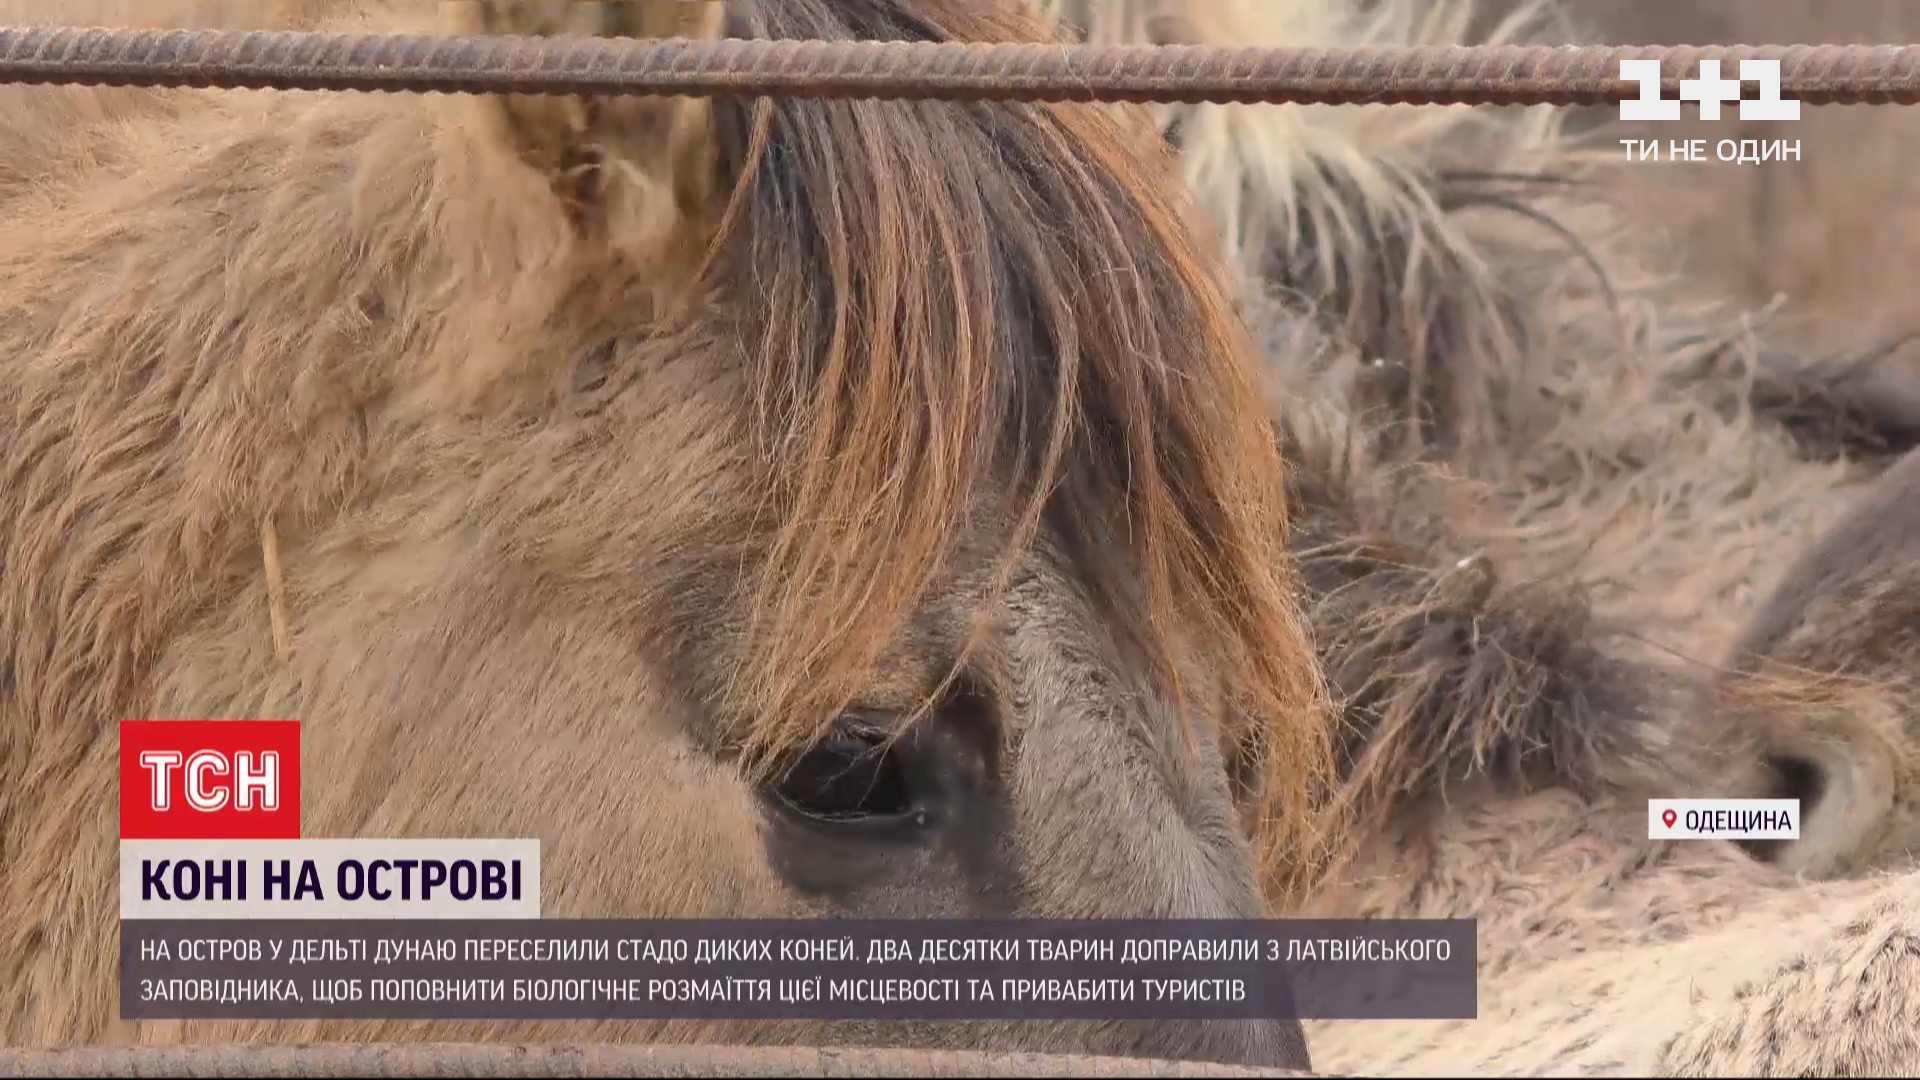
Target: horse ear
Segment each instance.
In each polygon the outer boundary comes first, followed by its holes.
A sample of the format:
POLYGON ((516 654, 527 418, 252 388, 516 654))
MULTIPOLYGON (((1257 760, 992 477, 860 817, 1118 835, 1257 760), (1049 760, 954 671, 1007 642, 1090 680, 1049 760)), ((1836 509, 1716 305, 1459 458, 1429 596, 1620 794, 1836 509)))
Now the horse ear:
MULTIPOLYGON (((680 240, 700 244, 722 198, 712 105, 709 99, 626 96, 495 95, 483 99, 480 108, 494 113, 492 128, 522 162, 544 173, 578 225, 601 233, 620 248, 656 254, 680 240)), ((724 23, 723 5, 715 0, 442 0, 442 19, 453 33, 537 36, 578 35, 643 38, 720 36, 724 23)))

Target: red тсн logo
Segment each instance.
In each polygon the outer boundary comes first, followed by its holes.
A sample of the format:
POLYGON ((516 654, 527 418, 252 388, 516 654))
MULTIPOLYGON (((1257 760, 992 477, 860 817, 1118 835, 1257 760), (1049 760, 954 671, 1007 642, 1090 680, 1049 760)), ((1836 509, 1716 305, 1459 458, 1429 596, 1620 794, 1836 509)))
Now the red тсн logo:
POLYGON ((122 721, 120 727, 120 835, 122 839, 297 839, 300 835, 300 722, 270 720, 173 721, 122 721))

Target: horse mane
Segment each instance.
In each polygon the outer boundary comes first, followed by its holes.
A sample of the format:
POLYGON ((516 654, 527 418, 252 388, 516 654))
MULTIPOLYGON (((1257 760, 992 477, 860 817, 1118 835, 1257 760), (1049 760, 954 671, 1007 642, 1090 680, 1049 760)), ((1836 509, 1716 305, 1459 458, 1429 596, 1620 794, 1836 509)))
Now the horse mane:
POLYGON ((1455 791, 1485 783, 1512 795, 1561 786, 1589 799, 1628 790, 1697 789, 1705 760, 1737 734, 1704 713, 1705 690, 1683 675, 1619 653, 1580 590, 1560 581, 1503 582, 1485 555, 1462 556, 1442 517, 1425 508, 1444 478, 1420 476, 1416 493, 1408 474, 1373 463, 1325 426, 1296 420, 1282 428, 1294 520, 1293 551, 1308 593, 1318 652, 1341 720, 1336 749, 1340 786, 1329 808, 1347 850, 1373 836, 1419 826, 1455 791))
MULTIPOLYGON (((1493 562, 1461 542, 1442 510, 1465 485, 1435 470, 1383 465, 1341 425, 1349 418, 1296 407, 1282 425, 1295 560, 1307 591, 1318 652, 1340 720, 1336 751, 1339 786, 1328 810, 1329 829, 1342 838, 1330 866, 1381 835, 1417 839, 1455 792, 1520 795, 1558 787, 1588 801, 1671 795, 1812 798, 1778 762, 1809 759, 1835 771, 1829 801, 1849 808, 1808 815, 1802 841, 1785 857, 1808 871, 1857 858, 1863 842, 1858 804, 1870 804, 1871 784, 1848 769, 1899 743, 1898 690, 1879 680, 1769 664, 1685 667, 1630 653, 1624 625, 1596 616, 1586 590, 1560 576, 1502 581, 1493 562)), ((1762 616, 1748 633, 1763 642, 1783 621, 1762 616)), ((1312 333, 1294 328, 1295 343, 1312 333)))
MULTIPOLYGON (((1207 658, 1243 703, 1220 734, 1255 750, 1258 844, 1283 878, 1305 862, 1331 757, 1321 695, 1287 560, 1283 472, 1257 382, 1259 363, 1167 161, 1108 110, 1082 105, 776 99, 701 103, 678 115, 709 118, 708 163, 669 162, 680 209, 716 180, 721 202, 682 308, 636 287, 676 273, 577 226, 567 201, 462 99, 195 92, 161 94, 146 127, 101 125, 90 131, 112 151, 79 193, 55 191, 33 220, 44 240, 2 259, 17 283, 0 312, 0 343, 20 361, 0 385, 1 556, 22 583, 0 606, 0 672, 43 717, 124 713, 178 626, 257 573, 261 531, 273 524, 294 545, 385 479, 417 466, 377 458, 365 417, 480 410, 507 425, 536 423, 554 388, 644 330, 669 351, 688 333, 745 357, 774 545, 757 581, 747 666, 723 691, 725 715, 751 718, 739 747, 756 769, 824 730, 944 571, 982 507, 1009 515, 995 553, 1000 585, 1045 529, 1090 578, 1098 600, 1173 692, 1187 660, 1207 658), (90 395, 99 408, 60 408, 67 395, 90 395)), ((733 36, 1046 41, 1047 28, 1015 5, 941 0, 751 0, 726 8, 733 36)), ((38 743, 36 775, 56 776, 91 744, 89 731, 43 719, 8 732, 8 746, 38 743)), ((607 193, 662 202, 650 161, 608 162, 584 162, 607 193)), ((44 90, 25 99, 39 119, 75 113, 44 90)), ((374 12, 375 26, 412 25, 408 12, 374 12)))
MULTIPOLYGON (((1178 104, 1158 108, 1158 127, 1179 149, 1183 177, 1218 223, 1231 257, 1274 296, 1321 320, 1338 354, 1367 367, 1383 420, 1374 435, 1410 453, 1497 453, 1521 406, 1528 327, 1518 299, 1539 277, 1507 272, 1517 256, 1542 252, 1541 230, 1551 235, 1548 258, 1565 260, 1569 235, 1532 205, 1535 196, 1573 171, 1554 110, 1511 112, 1447 107, 1178 104), (1511 211, 1494 215, 1468 213, 1476 209, 1511 211)), ((1045 7, 1096 41, 1328 47, 1530 41, 1553 33, 1545 3, 1518 4, 1491 26, 1478 26, 1471 0, 1393 0, 1364 4, 1340 0, 1040 0, 1045 7)))
MULTIPOLYGON (((1281 864, 1300 856, 1327 761, 1317 676, 1292 596, 1281 467, 1257 382, 1259 360, 1222 287, 1219 261, 1196 244, 1167 161, 1105 110, 1081 105, 779 100, 719 105, 715 120, 737 185, 716 268, 755 298, 749 353, 762 359, 755 390, 765 436, 788 463, 782 499, 789 508, 764 582, 753 673, 739 684, 767 718, 752 745, 766 751, 811 735, 842 704, 952 552, 961 519, 981 505, 997 507, 1016 523, 1001 545, 1000 583, 1045 523, 1092 578, 1097 596, 1172 690, 1188 649, 1218 656, 1248 704, 1245 728, 1264 758, 1262 847, 1281 864)), ((773 38, 1046 41, 1046 27, 1015 6, 939 0, 760 0, 737 7, 732 33, 773 38)))
MULTIPOLYGON (((1362 837, 1417 816, 1460 784, 1486 779, 1511 790, 1563 785, 1591 795, 1609 788, 1670 740, 1668 706, 1687 691, 1672 677, 1614 657, 1582 594, 1555 584, 1500 583, 1486 559, 1466 559, 1443 514, 1398 513, 1398 507, 1448 487, 1443 477, 1396 485, 1392 462, 1403 455, 1510 458, 1517 413, 1536 327, 1552 337, 1563 312, 1540 301, 1542 249, 1582 245, 1531 203, 1584 161, 1564 144, 1554 113, 1448 108, 1174 105, 1155 111, 1156 128, 1177 152, 1184 180, 1216 222, 1226 257, 1252 286, 1245 304, 1264 341, 1275 385, 1292 395, 1277 407, 1293 517, 1291 549, 1302 576, 1319 658, 1339 712, 1332 831, 1362 837), (1356 363, 1379 394, 1356 394, 1334 381, 1337 362, 1356 363), (1314 409, 1331 413, 1338 433, 1315 429, 1314 409)), ((1525 3, 1477 36, 1470 2, 1350 4, 1341 0, 1039 0, 1044 11, 1093 42, 1348 46, 1526 40, 1546 30, 1545 4, 1525 3)))

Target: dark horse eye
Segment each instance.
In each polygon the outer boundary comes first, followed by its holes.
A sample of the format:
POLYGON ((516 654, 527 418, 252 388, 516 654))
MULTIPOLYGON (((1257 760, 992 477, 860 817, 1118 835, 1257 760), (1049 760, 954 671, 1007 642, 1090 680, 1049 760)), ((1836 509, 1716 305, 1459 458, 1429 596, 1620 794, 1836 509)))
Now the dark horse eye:
POLYGON ((861 718, 843 715, 829 734, 788 766, 771 789, 773 795, 791 809, 810 818, 833 822, 847 822, 879 818, 902 818, 916 812, 914 798, 898 755, 888 741, 888 732, 861 718))

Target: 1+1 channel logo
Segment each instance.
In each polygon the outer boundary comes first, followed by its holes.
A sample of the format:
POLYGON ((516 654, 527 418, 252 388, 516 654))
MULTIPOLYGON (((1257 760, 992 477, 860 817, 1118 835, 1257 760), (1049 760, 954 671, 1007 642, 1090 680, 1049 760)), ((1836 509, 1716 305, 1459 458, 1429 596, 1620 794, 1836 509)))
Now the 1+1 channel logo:
MULTIPOLYGON (((1722 103, 1737 103, 1739 119, 1751 121, 1799 120, 1801 102, 1782 98, 1779 59, 1741 59, 1738 78, 1722 78, 1719 58, 1701 59, 1697 78, 1680 79, 1678 99, 1663 98, 1661 61, 1653 59, 1629 59, 1620 61, 1620 78, 1638 83, 1640 97, 1620 101, 1619 116, 1622 121, 1669 121, 1682 119, 1682 101, 1697 101, 1701 120, 1720 120, 1722 103), (1756 82, 1759 90, 1757 98, 1742 98, 1743 83, 1756 82)), ((1799 140, 1720 139, 1712 152, 1721 161, 1756 164, 1773 160, 1800 160, 1799 140)), ((1668 141, 1667 158, 1678 161, 1707 161, 1707 139, 1675 140, 1668 141)), ((1629 160, 1660 161, 1659 140, 1620 139, 1629 160)))

